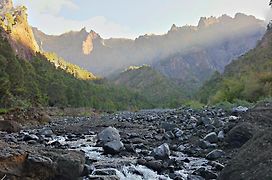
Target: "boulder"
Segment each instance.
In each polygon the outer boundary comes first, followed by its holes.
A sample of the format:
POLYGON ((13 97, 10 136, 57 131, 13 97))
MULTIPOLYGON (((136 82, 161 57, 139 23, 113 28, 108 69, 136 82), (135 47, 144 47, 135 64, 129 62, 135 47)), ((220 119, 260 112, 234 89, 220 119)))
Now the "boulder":
POLYGON ((217 143, 218 141, 218 137, 216 133, 214 132, 212 132, 208 134, 204 137, 204 140, 209 141, 211 143, 217 143))
POLYGON ((21 130, 21 125, 18 123, 14 121, 8 120, 3 120, 1 121, 0 122, 0 131, 4 131, 9 133, 18 132, 21 130))
POLYGON ((108 142, 115 141, 115 140, 120 141, 121 138, 120 137, 119 131, 115 128, 111 127, 107 127, 107 128, 100 132, 97 137, 98 139, 98 143, 101 143, 102 145, 108 142))
POLYGON ((123 143, 121 141, 115 140, 110 142, 109 142, 105 144, 104 144, 103 148, 105 153, 108 154, 117 154, 121 152, 121 151, 124 147, 123 143))
POLYGON ((32 140, 37 141, 39 140, 39 137, 34 134, 25 134, 23 138, 24 141, 28 141, 32 140))
POLYGON ((224 156, 225 154, 225 152, 221 150, 217 149, 212 151, 206 155, 206 159, 211 160, 215 160, 220 158, 224 156))
POLYGON ((152 151, 152 155, 157 159, 163 159, 161 160, 169 159, 170 153, 170 149, 168 144, 165 143, 156 148, 152 151))
POLYGON ((73 180, 79 178, 83 171, 84 166, 85 162, 85 157, 83 153, 71 151, 64 150, 60 150, 46 149, 25 145, 17 146, 12 146, 6 143, 0 141, 0 177, 4 177, 6 175, 6 179, 12 179, 16 180, 25 179, 33 180, 40 179, 58 179, 73 180))
POLYGON ((200 148, 205 149, 211 148, 215 148, 218 146, 216 144, 212 144, 209 142, 201 139, 200 141, 199 139, 198 145, 200 148))
POLYGON ((239 148, 244 144, 250 139, 251 139, 254 133, 254 129, 252 125, 248 123, 241 123, 230 130, 226 135, 225 141, 226 141, 231 148, 239 148))

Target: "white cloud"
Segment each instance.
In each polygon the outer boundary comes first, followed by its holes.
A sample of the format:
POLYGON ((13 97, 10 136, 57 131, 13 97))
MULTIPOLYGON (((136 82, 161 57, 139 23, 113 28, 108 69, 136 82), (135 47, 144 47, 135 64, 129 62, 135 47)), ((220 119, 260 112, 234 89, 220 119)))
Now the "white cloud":
POLYGON ((103 38, 118 37, 128 37, 132 38, 136 37, 136 34, 132 34, 130 29, 126 26, 123 26, 108 19, 103 16, 99 16, 91 17, 85 20, 75 20, 64 17, 60 15, 60 11, 64 8, 68 8, 71 10, 79 10, 79 7, 71 0, 15 0, 15 5, 26 5, 28 8, 29 19, 31 25, 37 27, 44 32, 48 34, 61 34, 68 31, 74 30, 78 30, 86 26, 87 30, 93 30, 100 34, 103 38))
POLYGON ((128 27, 124 26, 121 25, 111 21, 102 16, 98 16, 87 19, 82 21, 67 19, 63 17, 50 14, 37 14, 39 15, 34 16, 40 20, 35 23, 37 27, 46 33, 51 34, 61 34, 68 31, 73 30, 78 30, 84 27, 88 30, 93 30, 100 34, 103 38, 118 37, 129 37, 133 38, 137 36, 136 35, 131 33, 131 31, 128 27))
POLYGON ((77 10, 80 8, 71 0, 16 0, 15 3, 15 4, 26 5, 29 9, 33 9, 35 11, 40 13, 51 14, 57 15, 61 10, 63 8, 67 8, 71 10, 77 10))

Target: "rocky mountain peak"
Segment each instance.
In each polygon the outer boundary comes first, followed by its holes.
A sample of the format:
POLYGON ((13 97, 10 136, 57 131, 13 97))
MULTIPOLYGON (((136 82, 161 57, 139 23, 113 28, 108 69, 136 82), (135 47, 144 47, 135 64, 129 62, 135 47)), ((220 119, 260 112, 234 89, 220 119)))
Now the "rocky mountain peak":
POLYGON ((2 0, 0 2, 0 6, 1 12, 0 14, 2 18, 0 18, 0 26, 3 30, 2 35, 8 39, 12 47, 16 54, 25 59, 31 59, 32 56, 37 52, 39 52, 39 48, 35 39, 34 38, 32 30, 29 25, 28 22, 27 18, 26 9, 24 6, 14 7, 13 6, 12 0, 2 0))
POLYGON ((178 27, 174 24, 173 24, 170 30, 171 31, 178 31, 178 27))
POLYGON ((218 23, 220 21, 215 17, 211 16, 211 17, 206 18, 208 17, 201 17, 198 24, 198 28, 202 29, 200 28, 205 28, 211 25, 218 23))
POLYGON ((92 30, 91 30, 89 34, 88 32, 88 34, 85 41, 83 41, 82 46, 82 51, 84 55, 89 55, 92 51, 94 47, 94 45, 96 42, 97 40, 98 42, 98 43, 102 41, 102 39, 99 34, 92 30))

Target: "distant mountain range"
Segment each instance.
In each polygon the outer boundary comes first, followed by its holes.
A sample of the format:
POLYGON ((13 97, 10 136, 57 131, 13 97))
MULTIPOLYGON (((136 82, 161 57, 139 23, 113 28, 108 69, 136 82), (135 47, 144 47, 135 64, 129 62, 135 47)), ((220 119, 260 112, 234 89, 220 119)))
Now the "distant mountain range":
POLYGON ((233 18, 229 16, 225 15, 218 18, 213 17, 205 18, 201 18, 197 26, 188 26, 178 27, 174 24, 169 31, 163 35, 147 35, 141 36, 134 40, 117 38, 103 39, 100 35, 93 31, 87 32, 85 28, 79 31, 70 32, 57 36, 47 35, 36 28, 33 28, 34 35, 41 49, 50 52, 54 52, 70 62, 78 65, 102 77, 110 75, 114 73, 119 73, 129 66, 146 64, 151 65, 154 69, 159 71, 180 85, 193 89, 200 86, 203 82, 209 78, 214 71, 223 71, 225 66, 238 57, 256 46, 257 41, 261 39, 265 31, 266 27, 265 23, 252 16, 248 16, 244 14, 238 13, 233 18))

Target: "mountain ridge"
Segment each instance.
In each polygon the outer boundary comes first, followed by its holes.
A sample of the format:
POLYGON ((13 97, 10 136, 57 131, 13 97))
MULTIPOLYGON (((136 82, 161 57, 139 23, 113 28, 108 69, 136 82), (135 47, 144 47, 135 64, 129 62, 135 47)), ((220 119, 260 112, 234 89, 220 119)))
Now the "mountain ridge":
POLYGON ((203 82, 209 78, 214 71, 223 71, 225 66, 233 60, 249 50, 255 47, 257 41, 261 38, 265 31, 265 23, 257 19, 253 16, 249 16, 238 12, 234 17, 223 15, 219 17, 200 18, 198 26, 185 26, 179 27, 172 25, 171 29, 166 33, 162 35, 144 35, 140 36, 134 40, 118 38, 103 39, 98 33, 85 31, 69 32, 59 36, 54 36, 46 35, 45 37, 41 36, 38 29, 33 28, 35 37, 42 46, 45 51, 53 51, 57 54, 70 62, 80 66, 103 77, 111 76, 114 73, 119 73, 128 66, 137 66, 143 64, 148 64, 169 78, 174 80, 179 84, 187 84, 190 86, 189 82, 193 80, 197 84, 187 88, 194 89, 202 85, 203 82), (87 35, 93 33, 98 37, 94 40, 87 35), (196 69, 203 72, 205 74, 196 74, 196 69), (197 67, 193 64, 200 64, 197 67), (162 62, 166 66, 161 66, 162 62), (202 68, 201 64, 205 64, 202 68))

